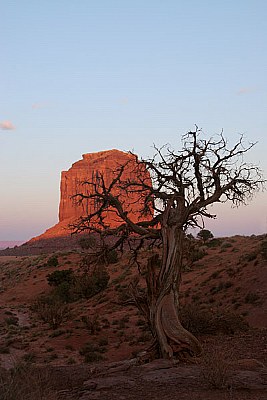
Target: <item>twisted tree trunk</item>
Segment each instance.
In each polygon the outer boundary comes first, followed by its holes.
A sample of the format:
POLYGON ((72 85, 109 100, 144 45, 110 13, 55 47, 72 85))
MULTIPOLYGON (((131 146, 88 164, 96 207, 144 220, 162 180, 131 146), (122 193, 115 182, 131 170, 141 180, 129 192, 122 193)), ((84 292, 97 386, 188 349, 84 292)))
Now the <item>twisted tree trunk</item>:
POLYGON ((160 271, 157 270, 157 263, 158 259, 157 255, 152 256, 148 261, 146 279, 147 290, 146 299, 139 297, 137 292, 133 293, 137 306, 145 316, 149 324, 154 339, 154 343, 150 350, 157 354, 153 355, 165 358, 170 358, 185 356, 200 355, 202 351, 201 346, 197 338, 185 329, 181 324, 179 318, 179 291, 181 278, 184 232, 175 225, 164 224, 162 227, 162 232, 163 252, 161 262, 160 271))

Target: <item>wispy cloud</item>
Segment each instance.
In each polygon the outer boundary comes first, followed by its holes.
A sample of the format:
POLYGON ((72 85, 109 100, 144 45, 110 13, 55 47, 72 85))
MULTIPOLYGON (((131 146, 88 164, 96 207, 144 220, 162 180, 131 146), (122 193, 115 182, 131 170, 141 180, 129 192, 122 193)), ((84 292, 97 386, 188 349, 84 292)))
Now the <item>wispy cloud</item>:
POLYGON ((47 108, 48 106, 48 104, 47 103, 37 102, 33 104, 32 105, 32 109, 40 109, 47 108))
POLYGON ((125 97, 123 97, 119 99, 119 103, 123 105, 127 105, 129 103, 129 99, 126 95, 125 97))
POLYGON ((14 130, 15 128, 15 127, 12 123, 12 122, 7 120, 5 121, 0 122, 0 129, 3 130, 14 130))
POLYGON ((237 95, 244 95, 252 93, 258 90, 258 88, 256 87, 244 87, 240 88, 237 92, 237 95))

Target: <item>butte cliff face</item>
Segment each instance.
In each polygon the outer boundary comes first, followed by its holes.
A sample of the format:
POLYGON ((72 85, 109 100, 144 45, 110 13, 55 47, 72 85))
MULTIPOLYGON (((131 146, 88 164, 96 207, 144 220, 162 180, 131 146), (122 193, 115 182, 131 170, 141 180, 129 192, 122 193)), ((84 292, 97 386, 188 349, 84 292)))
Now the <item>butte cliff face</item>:
MULTIPOLYGON (((81 216, 85 216, 94 211, 96 206, 92 200, 84 200, 80 203, 72 197, 78 193, 87 194, 89 190, 92 191, 92 185, 84 185, 84 182, 92 182, 97 185, 102 177, 107 187, 112 181, 117 174, 119 169, 122 165, 126 165, 122 177, 123 180, 130 179, 136 179, 136 169, 138 162, 135 155, 116 150, 109 150, 100 152, 84 154, 81 160, 74 163, 68 171, 63 171, 61 175, 59 215, 59 223, 49 229, 42 235, 35 239, 67 235, 68 233, 68 225, 76 220, 81 216)), ((112 191, 114 195, 118 196, 123 203, 125 212, 126 210, 130 219, 136 222, 140 219, 146 219, 146 217, 140 215, 143 205, 138 193, 120 193, 119 187, 115 185, 112 191)), ((112 210, 108 210, 105 216, 105 222, 111 227, 117 226, 121 221, 112 210)), ((139 175, 142 180, 151 184, 150 175, 143 164, 138 170, 139 175)))

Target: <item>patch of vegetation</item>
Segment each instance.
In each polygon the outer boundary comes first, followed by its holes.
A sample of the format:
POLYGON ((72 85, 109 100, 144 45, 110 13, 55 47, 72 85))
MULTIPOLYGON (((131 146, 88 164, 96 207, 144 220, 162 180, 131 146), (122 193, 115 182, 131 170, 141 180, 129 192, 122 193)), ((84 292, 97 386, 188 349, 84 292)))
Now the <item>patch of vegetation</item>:
POLYGON ((230 387, 230 372, 229 363, 226 362, 225 357, 223 352, 217 349, 213 349, 211 352, 210 348, 205 354, 202 359, 202 363, 201 376, 204 382, 212 389, 224 389, 230 387))
POLYGON ((100 263, 107 264, 114 264, 118 262, 118 252, 114 249, 103 253, 102 259, 101 257, 100 259, 100 263))
POLYGON ((69 318, 70 314, 70 310, 68 305, 63 303, 57 296, 53 295, 47 296, 41 296, 36 300, 32 306, 32 310, 37 314, 40 319, 49 324, 52 329, 56 329, 65 321, 69 318))
POLYGON ((206 245, 207 247, 212 248, 220 247, 222 243, 222 240, 217 238, 215 238, 210 240, 206 243, 206 245))
POLYGON ((96 346, 90 342, 89 342, 79 351, 80 355, 84 356, 84 361, 87 363, 99 361, 103 360, 104 358, 101 353, 103 352, 103 348, 105 352, 105 348, 96 346))
POLYGON ((267 261, 267 240, 265 240, 261 242, 260 247, 260 252, 261 254, 265 261, 266 259, 267 261))
POLYGON ((24 354, 22 358, 23 360, 24 361, 28 363, 32 363, 36 361, 36 354, 34 352, 31 352, 24 354))
POLYGON ((59 264, 58 260, 58 256, 56 255, 52 255, 47 261, 46 265, 49 267, 57 267, 59 264))
POLYGON ((232 248, 233 246, 233 244, 228 241, 224 242, 221 244, 221 250, 227 249, 228 248, 232 248))
POLYGON ((0 396, 1 400, 42 400, 46 399, 53 400, 57 400, 57 394, 51 390, 51 385, 48 383, 52 381, 51 372, 43 368, 38 368, 31 364, 23 362, 25 363, 17 363, 11 370, 7 371, 3 369, 0 370, 0 396))
POLYGON ((81 319, 83 323, 84 323, 90 334, 94 335, 101 330, 101 328, 98 314, 94 314, 93 316, 82 316, 81 319))
POLYGON ((254 304, 259 304, 260 300, 260 297, 258 293, 254 292, 249 292, 245 297, 245 303, 247 304, 251 304, 256 305, 254 304))
POLYGON ((257 259, 257 254, 258 256, 257 252, 254 251, 254 252, 249 253, 244 255, 244 260, 249 262, 257 259))
POLYGON ((83 250, 88 250, 92 248, 96 245, 96 241, 94 237, 92 236, 84 236, 86 237, 82 237, 78 242, 80 246, 83 250))
POLYGON ((0 354, 9 354, 10 352, 10 348, 6 345, 1 345, 0 348, 0 354))
POLYGON ((9 316, 11 317, 7 317, 5 318, 5 322, 9 327, 10 325, 14 326, 18 326, 18 318, 15 316, 9 316))
POLYGON ((244 321, 243 317, 237 314, 228 312, 211 311, 206 309, 200 309, 199 306, 192 304, 188 304, 181 309, 180 316, 182 325, 188 330, 194 334, 215 334, 219 333, 228 334, 233 334, 237 332, 244 331, 248 330, 248 324, 244 321))
POLYGON ((203 229, 199 231, 197 235, 197 238, 201 240, 206 244, 209 240, 214 238, 214 236, 211 231, 206 229, 203 229))
POLYGON ((73 270, 69 269, 65 270, 60 270, 55 271, 47 276, 48 283, 54 288, 54 295, 64 302, 70 302, 75 301, 81 298, 90 298, 102 291, 107 287, 109 279, 109 274, 104 266, 98 266, 100 267, 95 267, 90 271, 85 271, 81 274, 75 274, 73 270))
POLYGON ((57 287, 63 283, 67 283, 69 284, 73 282, 74 280, 74 274, 73 270, 69 269, 65 270, 57 270, 47 275, 47 280, 49 285, 57 287))
POLYGON ((215 279, 220 277, 220 272, 218 271, 214 271, 216 272, 213 272, 210 276, 211 279, 215 279))
POLYGON ((66 331, 62 329, 56 329, 58 330, 54 330, 54 332, 53 332, 48 336, 52 338, 61 336, 62 335, 65 333, 66 333, 66 331))

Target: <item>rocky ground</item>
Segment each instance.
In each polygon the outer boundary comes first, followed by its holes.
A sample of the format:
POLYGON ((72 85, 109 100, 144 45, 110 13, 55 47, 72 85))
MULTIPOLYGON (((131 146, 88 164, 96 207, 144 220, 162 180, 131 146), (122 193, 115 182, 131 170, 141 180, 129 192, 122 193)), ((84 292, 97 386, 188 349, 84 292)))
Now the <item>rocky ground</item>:
MULTIPOLYGON (((42 384, 38 385, 38 393, 31 397, 37 399, 147 399, 251 399, 259 400, 267 398, 267 262, 261 252, 261 245, 266 240, 265 236, 237 237, 220 239, 214 247, 208 247, 196 261, 185 269, 181 291, 182 312, 184 324, 199 337, 204 349, 204 356, 190 364, 179 363, 174 365, 167 361, 159 360, 143 365, 138 364, 137 355, 146 349, 151 339, 147 326, 134 306, 129 302, 128 285, 136 274, 136 268, 130 264, 128 254, 108 266, 110 278, 108 286, 104 291, 89 299, 81 298, 68 304, 68 312, 56 328, 41 320, 33 306, 40 294, 49 295, 51 288, 48 284, 47 274, 68 269, 78 272, 83 254, 77 243, 72 251, 57 240, 57 250, 54 243, 39 255, 31 255, 29 245, 14 249, 12 254, 0 253, 0 357, 1 365, 0 384, 11 382, 7 370, 14 367, 27 365, 26 371, 38 371, 38 380, 45 372, 49 391, 45 395, 41 393, 42 384), (48 260, 56 256, 59 265, 50 265, 48 260), (96 326, 95 331, 91 326, 92 320, 96 326)), ((23 382, 27 382, 27 372, 17 376, 23 376, 23 382)), ((12 387, 15 387, 16 373, 12 378, 12 387)), ((25 395, 19 394, 16 398, 26 399, 25 395)), ((148 254, 144 253, 144 263, 148 254)), ((2 397, 8 400, 12 397, 2 397)), ((39 251, 42 246, 39 242, 39 251)))

